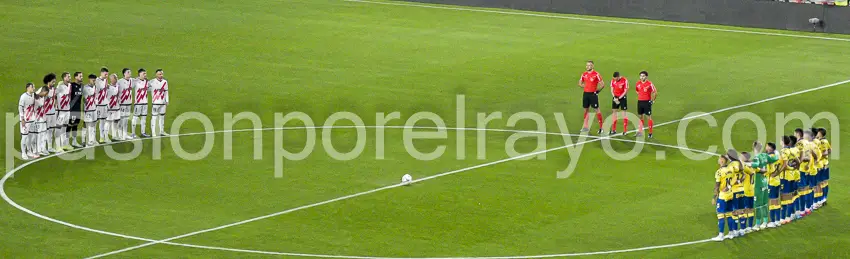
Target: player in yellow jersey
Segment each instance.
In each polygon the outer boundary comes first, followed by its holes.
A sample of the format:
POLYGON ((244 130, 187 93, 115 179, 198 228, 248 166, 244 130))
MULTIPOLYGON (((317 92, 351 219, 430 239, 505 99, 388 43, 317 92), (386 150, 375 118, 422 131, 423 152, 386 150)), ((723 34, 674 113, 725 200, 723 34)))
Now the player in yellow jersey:
POLYGON ((828 196, 829 186, 829 182, 828 182, 830 174, 829 165, 829 157, 832 151, 830 142, 825 138, 827 132, 825 128, 819 128, 818 130, 817 137, 820 141, 819 149, 822 154, 822 159, 820 160, 823 168, 820 174, 820 185, 823 192, 822 198, 819 202, 819 206, 827 205, 826 204, 828 196))
POLYGON ((780 223, 785 224, 790 223, 794 214, 795 216, 795 203, 797 203, 796 194, 799 175, 797 169, 799 165, 799 153, 798 149, 794 147, 795 142, 794 141, 793 136, 784 136, 782 141, 783 143, 783 148, 781 151, 781 155, 785 165, 784 170, 780 174, 781 189, 780 192, 780 201, 782 210, 780 216, 781 220, 780 223))
POLYGON ((738 225, 736 221, 732 216, 732 213, 734 209, 732 187, 732 182, 735 175, 725 166, 727 166, 729 159, 722 155, 718 160, 719 168, 715 173, 715 178, 714 197, 713 202, 716 206, 716 210, 718 221, 719 234, 711 240, 717 241, 721 241, 727 238, 735 238, 735 231, 738 225), (728 226, 728 235, 724 237, 724 229, 727 224, 728 226))
POLYGON ((804 181, 806 180, 804 171, 799 170, 802 163, 802 157, 803 143, 801 142, 802 138, 797 138, 796 134, 791 136, 792 143, 792 152, 795 152, 796 156, 797 166, 795 172, 795 182, 796 190, 794 198, 792 220, 795 220, 801 218, 805 212, 805 204, 803 199, 805 194, 804 190, 807 185, 804 181))
POLYGON ((771 156, 777 158, 776 162, 770 163, 766 166, 766 176, 768 180, 769 208, 769 222, 767 225, 768 228, 773 228, 779 226, 781 218, 780 190, 781 183, 781 174, 786 168, 785 161, 782 156, 781 153, 777 152, 776 145, 773 143, 767 143, 766 152, 771 156))
MULTIPOLYGON (((813 138, 813 134, 809 131, 805 131, 803 134, 803 139, 800 139, 797 145, 801 152, 800 158, 801 162, 800 167, 800 175, 801 179, 800 184, 803 188, 798 188, 801 192, 801 202, 803 211, 802 216, 807 216, 811 214, 814 196, 813 194, 814 178, 815 164, 818 158, 814 155, 815 149, 812 142, 813 138)), ((803 131, 800 129, 795 130, 795 136, 799 131, 803 131)))
POLYGON ((735 231, 733 236, 740 236, 745 234, 746 224, 745 202, 744 187, 744 175, 743 166, 740 161, 737 151, 731 149, 727 151, 726 156, 729 160, 727 167, 733 175, 732 186, 733 198, 732 202, 735 204, 735 208, 732 214, 733 218, 737 221, 738 225, 736 233, 735 231))
POLYGON ((812 147, 812 153, 814 160, 813 178, 811 184, 813 193, 812 196, 811 206, 812 210, 816 210, 820 208, 820 202, 822 199, 823 194, 821 186, 821 174, 823 170, 823 162, 822 160, 823 154, 820 148, 821 144, 821 140, 817 137, 818 133, 818 128, 811 128, 812 141, 811 139, 812 147))
POLYGON ((741 160, 740 162, 741 170, 741 183, 743 187, 743 192, 744 196, 742 201, 744 207, 741 212, 742 212, 743 220, 745 225, 744 231, 746 233, 754 232, 754 199, 755 195, 754 184, 755 175, 759 170, 746 165, 751 162, 751 155, 747 152, 742 152, 740 156, 741 160))

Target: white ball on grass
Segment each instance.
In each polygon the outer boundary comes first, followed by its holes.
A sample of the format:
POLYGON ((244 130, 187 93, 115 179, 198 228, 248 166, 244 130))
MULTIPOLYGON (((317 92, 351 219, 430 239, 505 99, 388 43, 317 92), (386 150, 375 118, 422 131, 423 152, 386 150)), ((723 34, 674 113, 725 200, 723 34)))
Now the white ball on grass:
POLYGON ((409 184, 413 179, 411 175, 410 174, 406 174, 402 177, 401 181, 402 183, 409 184))

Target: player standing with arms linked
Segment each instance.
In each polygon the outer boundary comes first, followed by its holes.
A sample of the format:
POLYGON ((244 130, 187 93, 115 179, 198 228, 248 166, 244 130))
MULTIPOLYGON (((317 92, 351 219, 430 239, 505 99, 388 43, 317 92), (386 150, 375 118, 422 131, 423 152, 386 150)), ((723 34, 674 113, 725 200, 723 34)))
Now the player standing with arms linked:
POLYGON ((146 123, 148 107, 148 98, 147 98, 149 83, 146 77, 146 70, 141 67, 138 71, 138 78, 134 80, 133 89, 135 92, 134 116, 132 122, 131 137, 136 139, 135 131, 138 120, 141 124, 140 126, 141 133, 141 137, 149 137, 146 133, 146 123))
POLYGON ((821 144, 821 140, 817 137, 818 129, 816 128, 811 128, 812 141, 811 141, 813 150, 812 151, 813 156, 817 158, 814 163, 813 178, 811 184, 813 191, 813 200, 811 201, 812 205, 812 211, 820 208, 819 204, 823 194, 820 183, 821 174, 823 170, 823 153, 820 149, 821 144))
POLYGON ((68 141, 67 129, 70 118, 70 90, 71 76, 69 72, 63 72, 61 76, 62 80, 56 88, 57 109, 59 110, 57 120, 57 138, 55 142, 57 151, 62 152, 71 150, 68 141))
POLYGON ((120 107, 118 98, 119 94, 117 85, 118 78, 116 74, 110 74, 108 84, 106 91, 107 111, 107 135, 112 136, 107 138, 107 142, 111 142, 111 138, 117 138, 116 131, 117 126, 117 122, 120 118, 120 107))
POLYGON ((734 234, 737 229, 738 223, 732 216, 732 214, 735 209, 736 204, 733 203, 732 181, 734 180, 734 174, 727 166, 730 160, 725 156, 721 156, 718 160, 719 168, 715 174, 714 198, 712 199, 712 203, 716 206, 716 210, 718 221, 718 225, 719 235, 711 239, 714 241, 723 241, 726 237, 731 238, 735 238, 734 234), (728 226, 728 236, 724 236, 724 229, 727 224, 728 226))
POLYGON ((825 128, 818 128, 817 138, 820 140, 820 144, 819 148, 822 153, 822 157, 823 171, 819 174, 820 178, 820 185, 822 189, 823 195, 819 206, 823 206, 826 205, 828 196, 829 188, 828 182, 830 173, 829 166, 829 156, 832 151, 830 142, 825 138, 827 132, 825 128))
POLYGON ((108 85, 108 70, 106 67, 102 67, 100 71, 100 76, 96 79, 95 86, 95 100, 97 116, 98 132, 99 142, 106 142, 107 132, 107 109, 108 103, 106 98, 107 94, 106 89, 108 85))
POLYGON ((21 150, 21 159, 26 160, 33 159, 38 157, 30 147, 30 137, 36 137, 29 134, 31 125, 31 118, 35 108, 34 105, 34 84, 28 83, 26 86, 26 92, 21 95, 19 99, 19 115, 21 138, 20 146, 21 150))
POLYGON ((123 78, 118 80, 117 87, 118 85, 118 91, 119 117, 118 125, 116 129, 117 133, 117 139, 122 140, 131 140, 132 138, 126 134, 129 132, 127 130, 128 120, 132 112, 133 97, 132 95, 134 79, 131 78, 131 70, 127 68, 122 69, 123 78))
POLYGON ((47 100, 47 95, 49 90, 47 86, 43 86, 36 91, 35 99, 36 109, 35 116, 36 118, 35 123, 35 127, 31 127, 31 134, 35 133, 36 138, 35 149, 38 155, 42 156, 46 156, 50 154, 46 149, 47 133, 47 128, 46 113, 49 107, 46 106, 50 103, 47 100))
POLYGON ((55 85, 56 83, 56 75, 52 73, 48 73, 43 79, 43 81, 48 88, 48 92, 46 98, 46 106, 48 107, 45 116, 47 124, 46 143, 48 152, 53 153, 57 152, 54 148, 54 138, 58 138, 55 132, 58 126, 57 119, 57 102, 55 85))
POLYGON ((640 122, 636 136, 639 137, 643 135, 644 125, 645 120, 648 120, 649 131, 648 138, 653 138, 653 133, 652 106, 657 98, 657 91, 653 83, 648 78, 648 72, 643 70, 640 74, 640 80, 636 84, 636 91, 638 95, 638 114, 640 117, 640 122))
POLYGON ((814 185, 817 170, 816 165, 820 157, 817 153, 817 148, 813 140, 813 134, 810 130, 803 133, 803 139, 799 141, 802 143, 801 163, 800 167, 801 177, 805 176, 805 183, 803 203, 805 209, 804 216, 810 215, 812 211, 814 203, 814 191, 815 183, 814 185))
POLYGON ((94 146, 99 144, 95 138, 95 133, 97 118, 97 98, 95 85, 97 77, 93 73, 88 76, 89 83, 83 87, 83 95, 85 99, 85 110, 84 115, 85 131, 83 141, 88 146, 94 146))
POLYGON ((782 142, 783 146, 781 153, 782 158, 785 163, 784 171, 780 175, 781 187, 780 194, 781 192, 780 199, 781 207, 780 224, 789 224, 794 217, 796 209, 795 210, 797 200, 795 196, 798 188, 797 184, 799 180, 799 173, 798 168, 800 163, 799 158, 800 151, 794 147, 794 141, 791 136, 783 136, 782 142))
POLYGON ((594 70, 594 61, 587 61, 586 66, 586 70, 582 75, 579 81, 579 87, 584 89, 582 107, 584 108, 583 127, 580 132, 589 132, 588 112, 591 107, 595 113, 600 127, 597 134, 602 134, 603 119, 601 114, 598 110, 598 94, 604 87, 604 81, 598 72, 594 70), (601 85, 601 87, 597 87, 601 85))
POLYGON ((151 126, 151 132, 153 136, 165 136, 169 135, 164 131, 164 119, 168 102, 168 82, 163 77, 164 73, 162 69, 157 69, 155 73, 156 79, 150 81, 150 90, 152 94, 151 126))
POLYGON ((612 81, 611 82, 611 90, 613 98, 612 105, 612 115, 613 119, 612 128, 609 135, 613 135, 617 134, 616 130, 617 122, 617 112, 620 111, 623 119, 623 135, 625 135, 627 131, 628 125, 628 119, 626 115, 627 105, 627 100, 626 95, 628 91, 629 84, 627 78, 621 77, 619 72, 614 72, 612 81))

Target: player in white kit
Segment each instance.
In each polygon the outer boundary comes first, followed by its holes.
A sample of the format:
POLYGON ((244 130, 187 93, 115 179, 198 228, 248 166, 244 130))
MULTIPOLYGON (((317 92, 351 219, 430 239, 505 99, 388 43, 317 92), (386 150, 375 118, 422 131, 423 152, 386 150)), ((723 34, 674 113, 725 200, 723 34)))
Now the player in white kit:
POLYGON ((46 146, 42 145, 45 139, 46 127, 46 123, 45 114, 47 110, 46 103, 47 87, 40 87, 36 92, 34 97, 35 109, 34 115, 35 117, 33 126, 30 127, 30 135, 35 135, 35 140, 31 139, 30 142, 35 154, 42 156, 49 155, 46 150, 46 146))
MULTIPOLYGON (((48 88, 48 92, 46 98, 48 103, 45 105, 49 108, 46 113, 47 128, 46 139, 47 151, 51 153, 58 152, 54 148, 54 141, 59 138, 57 133, 58 129, 58 122, 57 107, 58 105, 57 100, 55 82, 56 84, 56 74, 50 73, 44 77, 43 81, 48 88)), ((56 149, 60 148, 57 144, 56 149)))
MULTIPOLYGON (((108 84, 106 92, 107 108, 107 122, 106 127, 108 131, 107 134, 113 138, 119 139, 116 134, 116 130, 120 116, 120 107, 118 97, 119 96, 117 83, 118 79, 117 74, 110 74, 108 84)), ((111 138, 107 138, 107 142, 109 142, 111 138)))
POLYGON ((69 72, 63 72, 61 75, 62 80, 55 89, 58 113, 57 122, 57 136, 55 141, 56 148, 58 152, 69 151, 72 149, 68 140, 68 136, 66 128, 68 127, 68 123, 70 119, 70 84, 71 76, 69 72))
POLYGON ((106 98, 107 93, 106 91, 108 76, 108 70, 106 67, 102 67, 100 71, 100 76, 96 79, 95 84, 95 89, 96 95, 95 99, 97 116, 98 136, 99 142, 106 142, 107 128, 106 129, 107 121, 107 106, 108 104, 106 98))
POLYGON ((133 100, 132 89, 134 80, 131 76, 131 70, 127 68, 122 69, 123 78, 118 80, 117 84, 119 96, 118 95, 119 111, 119 118, 117 130, 118 140, 129 140, 133 138, 126 133, 128 133, 127 129, 129 117, 131 116, 133 100))
POLYGON ((141 137, 149 137, 146 133, 146 124, 148 108, 148 97, 147 99, 149 83, 146 77, 146 70, 142 68, 138 70, 139 77, 134 80, 133 88, 135 95, 134 109, 132 123, 131 136, 135 139, 135 131, 137 123, 140 122, 141 137))
POLYGON ((151 132, 153 136, 165 136, 169 135, 164 131, 164 120, 167 106, 169 102, 168 93, 168 82, 163 78, 164 74, 163 69, 157 69, 155 73, 156 79, 150 81, 149 85, 152 99, 151 122, 151 132), (158 131, 160 135, 156 135, 158 131))
POLYGON ((96 90, 94 85, 97 78, 93 73, 88 76, 89 82, 87 85, 83 86, 82 93, 84 100, 84 116, 85 130, 83 134, 83 143, 88 146, 93 146, 99 144, 95 138, 95 133, 97 118, 97 109, 96 90))
POLYGON ((19 99, 19 111, 20 131, 22 136, 20 145, 21 156, 23 160, 38 158, 38 155, 34 154, 32 149, 30 149, 30 137, 36 137, 34 136, 30 136, 30 131, 29 129, 31 120, 30 118, 34 112, 35 107, 34 104, 34 86, 31 82, 26 85, 26 92, 21 95, 19 99))

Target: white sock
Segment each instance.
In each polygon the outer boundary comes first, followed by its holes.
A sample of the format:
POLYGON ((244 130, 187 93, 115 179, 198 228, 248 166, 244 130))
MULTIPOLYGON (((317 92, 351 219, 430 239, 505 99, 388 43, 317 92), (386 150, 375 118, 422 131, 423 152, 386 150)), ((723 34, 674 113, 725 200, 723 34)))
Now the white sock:
POLYGON ((67 131, 68 126, 66 125, 67 126, 63 126, 61 132, 60 130, 61 138, 60 136, 61 146, 65 147, 66 146, 70 146, 69 134, 67 131))
POLYGON ((28 156, 28 150, 29 136, 27 135, 22 135, 21 142, 20 141, 21 155, 23 157, 28 156))
POLYGON ((46 131, 44 132, 39 132, 37 141, 38 151, 39 153, 43 153, 46 152, 46 142, 45 144, 46 138, 46 131))
POLYGON ((104 132, 105 120, 100 119, 102 120, 98 120, 97 124, 97 128, 96 132, 97 132, 98 139, 103 139, 104 137, 103 130, 104 132))
POLYGON ((114 122, 112 121, 108 121, 105 125, 104 135, 108 138, 111 136, 113 136, 115 135, 110 133, 114 132, 113 128, 114 122))
POLYGON ((136 134, 136 128, 138 121, 138 116, 133 116, 131 124, 131 134, 134 135, 136 134))
POLYGON ((126 117, 122 118, 121 118, 119 123, 118 132, 119 136, 123 139, 127 137, 128 118, 126 117))
MULTIPOLYGON (((115 129, 115 134, 119 140, 123 140, 123 136, 125 136, 121 133, 123 132, 123 128, 121 124, 123 122, 125 122, 126 121, 122 118, 121 118, 117 121, 115 129)), ((126 123, 125 124, 126 126, 126 123)))
POLYGON ((46 142, 47 150, 53 150, 53 140, 54 128, 49 128, 46 132, 46 142))
POLYGON ((53 133, 53 139, 55 148, 58 149, 62 147, 61 140, 61 132, 59 129, 61 128, 54 128, 53 133))
POLYGON ((126 126, 126 119, 124 118, 120 118, 118 121, 116 129, 116 134, 120 140, 123 140, 125 135, 124 133, 124 129, 126 126))
POLYGON ((157 122, 158 116, 156 115, 152 115, 151 118, 151 132, 152 136, 156 136, 157 135, 156 130, 157 126, 158 128, 158 124, 157 122))
POLYGON ((140 126, 141 134, 146 134, 146 117, 140 117, 140 126))
POLYGON ((164 115, 160 115, 159 118, 159 128, 161 133, 165 133, 164 126, 164 117, 165 117, 164 115))
POLYGON ((38 147, 37 143, 38 137, 38 133, 36 132, 30 132, 29 135, 30 136, 28 139, 28 149, 30 153, 37 154, 38 152, 38 147))
POLYGON ((91 125, 87 127, 88 131, 88 141, 87 143, 91 142, 95 142, 96 130, 96 126, 93 122, 91 125))
POLYGON ((73 140, 73 144, 75 145, 79 145, 79 130, 77 129, 72 129, 71 134, 71 139, 73 140))
POLYGON ((115 138, 117 137, 116 132, 117 125, 117 121, 113 120, 114 121, 110 121, 108 128, 109 128, 109 135, 115 138))
POLYGON ((112 127, 113 135, 116 138, 120 140, 123 140, 120 133, 121 131, 120 122, 122 121, 120 118, 114 122, 112 127))
POLYGON ((50 137, 49 139, 50 134, 49 130, 45 130, 45 132, 43 132, 43 136, 42 145, 44 147, 44 151, 47 152, 48 152, 50 146, 50 137))

